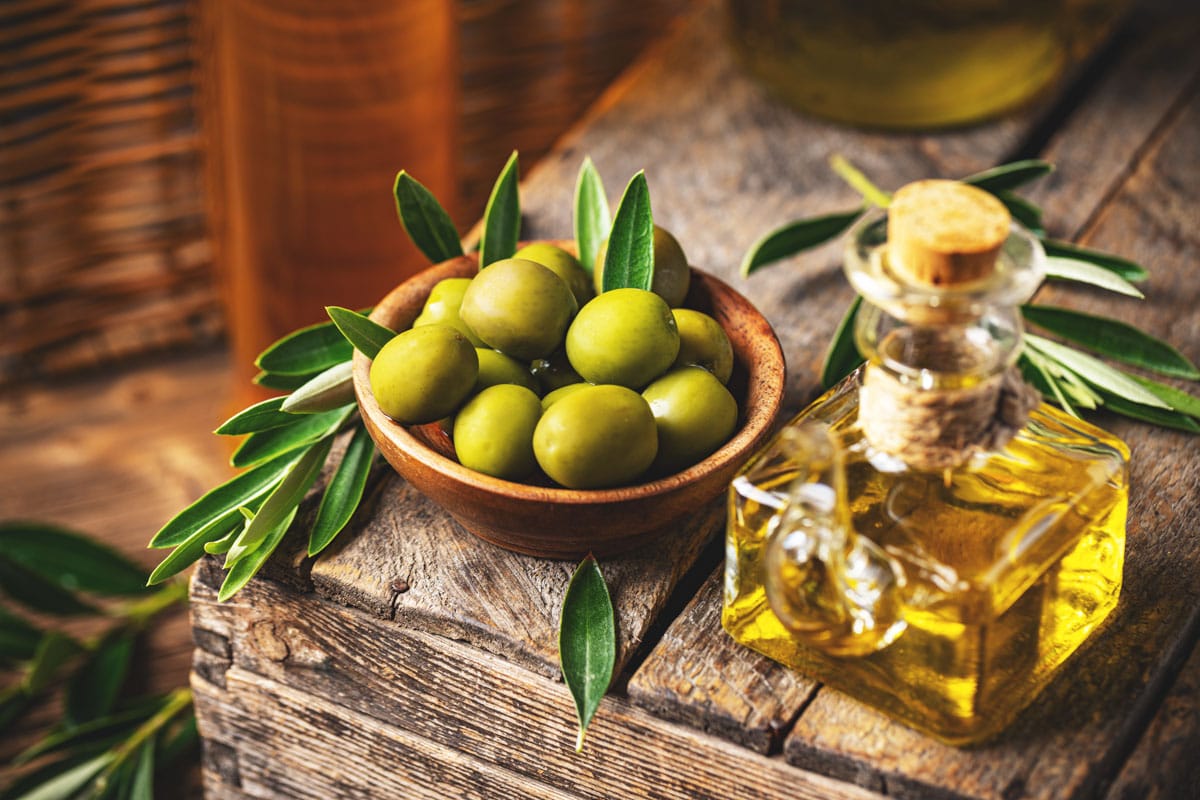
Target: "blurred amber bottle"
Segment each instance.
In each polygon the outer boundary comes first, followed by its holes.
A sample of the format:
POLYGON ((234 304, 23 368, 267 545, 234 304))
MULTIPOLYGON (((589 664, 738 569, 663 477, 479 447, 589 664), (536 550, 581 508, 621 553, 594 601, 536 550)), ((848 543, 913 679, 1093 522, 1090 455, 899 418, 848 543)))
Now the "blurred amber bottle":
POLYGON ((454 215, 456 208, 455 136, 457 105, 456 34, 452 0, 197 0, 202 128, 205 139, 210 219, 238 386, 249 386, 255 356, 274 339, 295 328, 325 319, 324 306, 366 307, 404 278, 428 264, 403 233, 390 198, 394 174, 403 167, 423 182, 454 215))
POLYGON ((733 45, 750 72, 787 101, 808 112, 842 122, 889 128, 928 128, 969 123, 1011 110, 1049 86, 1068 64, 1085 56, 1103 37, 1126 4, 1126 0, 861 0, 853 3, 818 0, 727 0, 728 21, 733 45))

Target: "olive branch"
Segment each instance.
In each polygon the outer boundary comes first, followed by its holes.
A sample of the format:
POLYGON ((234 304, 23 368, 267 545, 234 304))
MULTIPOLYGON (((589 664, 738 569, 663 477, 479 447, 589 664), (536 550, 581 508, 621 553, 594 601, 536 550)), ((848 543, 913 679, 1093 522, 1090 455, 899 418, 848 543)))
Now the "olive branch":
MULTIPOLYGON (((1103 407, 1118 414, 1157 425, 1200 434, 1200 398, 1160 381, 1113 367, 1090 353, 1027 331, 1018 361, 1024 377, 1048 399, 1073 416, 1103 407)), ((1048 237, 1043 226, 1043 210, 1014 191, 1052 172, 1053 164, 1039 160, 1022 160, 993 168, 960 179, 995 195, 1015 219, 1039 238, 1047 256, 1046 280, 1080 283, 1143 300, 1144 296, 1135 284, 1149 278, 1148 270, 1128 259, 1048 237)), ((1029 303, 1020 308, 1025 321, 1038 329, 1113 360, 1163 376, 1194 381, 1200 380, 1200 370, 1173 346, 1119 320, 1092 315, 1057 306, 1029 303)), ((830 241, 840 235, 872 207, 887 208, 892 196, 837 154, 830 159, 833 170, 864 197, 861 207, 794 221, 769 232, 753 244, 742 259, 741 274, 746 278, 760 269, 830 241)), ((856 297, 840 322, 826 352, 821 375, 822 386, 830 388, 864 362, 854 340, 854 322, 863 298, 856 297)))

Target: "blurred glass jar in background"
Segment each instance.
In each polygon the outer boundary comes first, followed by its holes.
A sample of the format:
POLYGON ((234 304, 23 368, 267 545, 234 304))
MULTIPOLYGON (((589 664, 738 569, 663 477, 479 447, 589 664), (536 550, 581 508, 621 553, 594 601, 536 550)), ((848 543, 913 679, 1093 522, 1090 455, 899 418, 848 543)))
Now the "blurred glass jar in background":
POLYGON ((406 277, 426 267, 428 261, 412 246, 398 221, 391 193, 396 171, 406 168, 454 213, 456 206, 457 61, 453 2, 446 0, 345 0, 333 4, 312 0, 201 0, 196 5, 201 120, 205 144, 209 217, 240 396, 233 398, 239 407, 250 399, 254 357, 272 341, 295 328, 326 320, 325 305, 368 307, 406 277))
POLYGON ((734 48, 751 73, 786 100, 804 111, 846 123, 892 128, 926 128, 969 123, 1011 110, 1050 85, 1069 63, 1082 58, 1104 37, 1128 0, 860 0, 854 3, 824 0, 727 0, 728 23, 734 48))

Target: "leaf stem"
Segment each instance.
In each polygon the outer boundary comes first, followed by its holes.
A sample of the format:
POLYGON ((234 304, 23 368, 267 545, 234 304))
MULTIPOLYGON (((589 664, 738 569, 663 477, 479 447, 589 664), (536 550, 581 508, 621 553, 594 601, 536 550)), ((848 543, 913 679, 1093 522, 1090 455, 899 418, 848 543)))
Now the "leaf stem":
POLYGON ((146 598, 126 605, 118 609, 113 615, 125 617, 138 629, 142 628, 151 619, 172 606, 186 601, 188 592, 187 582, 182 580, 172 582, 153 594, 146 598))
POLYGON ((94 785, 98 791, 103 792, 114 772, 149 739, 156 735, 162 728, 181 712, 192 704, 193 700, 192 690, 188 687, 181 687, 169 693, 163 706, 152 716, 143 723, 123 742, 112 750, 113 758, 106 767, 94 781, 94 785))
POLYGON ((872 204, 881 208, 887 208, 890 204, 892 198, 891 194, 879 188, 861 171, 853 165, 841 154, 834 154, 829 158, 829 163, 834 172, 872 204))

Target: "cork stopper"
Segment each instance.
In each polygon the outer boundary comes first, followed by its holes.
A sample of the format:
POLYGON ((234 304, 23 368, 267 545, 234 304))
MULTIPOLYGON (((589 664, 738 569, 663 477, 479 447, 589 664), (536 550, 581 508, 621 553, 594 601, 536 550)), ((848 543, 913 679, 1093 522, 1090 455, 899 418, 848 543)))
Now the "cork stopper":
POLYGON ((984 280, 992 274, 999 253, 1009 233, 1011 220, 1007 209, 991 194, 974 186, 951 180, 924 180, 908 184, 895 193, 888 210, 888 257, 891 268, 899 277, 918 284, 951 288, 984 280))

